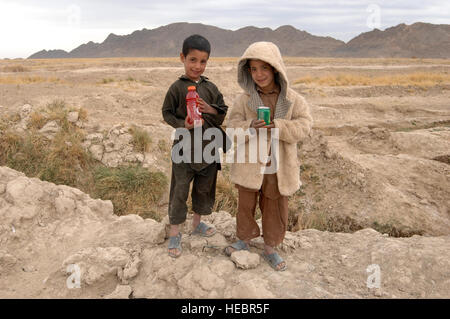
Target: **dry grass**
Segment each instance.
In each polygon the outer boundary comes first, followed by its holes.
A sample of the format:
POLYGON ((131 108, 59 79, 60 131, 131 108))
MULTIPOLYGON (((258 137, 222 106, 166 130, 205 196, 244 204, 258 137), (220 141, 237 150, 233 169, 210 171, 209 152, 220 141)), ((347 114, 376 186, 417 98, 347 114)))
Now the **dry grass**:
POLYGON ((19 113, 14 113, 12 114, 6 114, 1 117, 0 118, 0 131, 7 131, 13 123, 14 124, 21 120, 19 113))
POLYGON ((394 237, 410 237, 416 235, 420 235, 421 237, 424 233, 424 231, 423 230, 419 230, 406 227, 400 227, 400 228, 396 225, 400 224, 394 220, 392 220, 387 222, 379 223, 376 221, 373 222, 371 226, 373 229, 381 233, 385 234, 389 234, 389 236, 394 237))
MULTIPOLYGON (((131 68, 152 67, 156 64, 160 66, 171 66, 180 64, 178 56, 172 57, 128 57, 106 58, 86 58, 64 59, 27 59, 20 62, 25 68, 32 70, 47 70, 51 71, 62 70, 70 70, 90 68, 131 68)), ((321 65, 358 65, 362 66, 367 65, 429 65, 433 64, 450 65, 450 60, 446 59, 382 58, 333 58, 311 57, 286 57, 282 57, 287 65, 300 65, 304 66, 321 65)), ((218 57, 212 56, 209 60, 209 65, 222 64, 231 64, 236 65, 239 57, 218 57)), ((8 65, 14 62, 4 62, 0 60, 0 70, 3 63, 8 65)))
POLYGON ((131 136, 132 134, 132 143, 135 150, 143 153, 148 152, 152 141, 150 136, 149 136, 148 132, 141 128, 137 127, 134 125, 129 129, 131 136))
POLYGON ((40 112, 33 111, 30 115, 30 120, 28 126, 30 128, 38 130, 42 128, 46 124, 47 120, 47 118, 40 112))
POLYGON ((157 145, 159 151, 170 156, 170 153, 171 149, 169 145, 166 140, 162 139, 159 139, 157 145))
MULTIPOLYGON (((133 213, 140 215, 145 212, 148 218, 148 211, 155 211, 154 208, 165 192, 168 182, 167 177, 161 172, 151 172, 144 168, 138 166, 134 167, 127 167, 111 168, 100 166, 95 169, 94 174, 95 195, 103 199, 108 199, 113 202, 115 214, 122 215, 133 213)), ((152 217, 158 219, 162 218, 155 213, 152 217)))
POLYGON ((4 77, 0 77, 0 84, 27 84, 46 83, 62 83, 62 82, 59 78, 53 77, 28 76, 2 76, 4 77))
POLYGON ((74 110, 78 112, 79 119, 82 121, 87 121, 88 117, 88 114, 86 109, 82 107, 80 107, 77 111, 76 109, 74 110))
POLYGON ((102 84, 108 84, 114 82, 115 80, 111 78, 104 78, 99 82, 97 83, 102 84))
POLYGON ((76 187, 82 171, 87 169, 93 162, 89 153, 85 151, 81 145, 84 135, 80 129, 67 121, 65 117, 67 110, 63 101, 57 100, 47 105, 46 109, 40 112, 33 112, 30 116, 28 131, 21 133, 15 132, 11 130, 4 132, 0 135, 0 152, 3 154, 0 157, 0 165, 6 165, 12 168, 24 172, 27 176, 35 177, 58 184, 63 184, 76 187), (55 120, 61 128, 52 140, 40 134, 35 132, 43 127, 50 120, 55 120))
POLYGON ((358 223, 353 219, 347 216, 334 216, 324 212, 317 211, 309 213, 308 214, 302 211, 297 215, 296 222, 294 227, 292 227, 294 231, 306 229, 316 229, 322 231, 351 233, 364 228, 363 226, 358 223))
POLYGON ((396 74, 385 76, 367 76, 341 73, 318 77, 306 76, 298 79, 294 81, 294 84, 314 84, 328 86, 379 86, 394 85, 407 86, 411 85, 424 87, 450 83, 450 74, 446 73, 436 73, 414 72, 416 73, 402 74, 396 74))
POLYGON ((446 59, 433 59, 411 58, 337 58, 315 57, 288 57, 286 56, 282 58, 286 64, 316 65, 326 64, 327 65, 351 65, 355 66, 374 65, 422 65, 439 64, 450 65, 450 60, 446 59))
POLYGON ((44 168, 49 152, 49 141, 40 136, 31 134, 23 134, 23 135, 10 131, 1 133, 0 138, 0 165, 5 165, 22 172, 31 177, 41 177, 41 173, 44 168))
POLYGON ((52 182, 56 184, 63 184, 75 187, 80 187, 80 183, 86 171, 88 171, 94 162, 90 154, 82 146, 82 137, 80 133, 75 131, 67 132, 61 130, 55 137, 51 144, 42 169, 38 177, 44 180, 52 182))
MULTIPOLYGON (((11 128, 21 117, 12 115, 0 119, 0 165, 4 165, 25 173, 29 177, 37 177, 46 181, 75 187, 92 196, 111 200, 114 205, 114 212, 119 215, 134 213, 157 219, 162 218, 157 213, 158 204, 166 190, 168 182, 166 176, 161 172, 151 172, 141 166, 128 166, 117 168, 109 168, 94 160, 89 152, 83 148, 84 131, 67 121, 66 115, 72 109, 67 107, 63 100, 56 100, 47 105, 45 109, 31 114, 28 131, 19 133, 11 128), (51 139, 35 132, 50 120, 55 120, 62 129, 51 139)), ((79 117, 85 117, 83 110, 79 108, 79 117)))
POLYGON ((21 65, 8 65, 0 69, 4 72, 26 72, 30 71, 30 69, 25 67, 21 65))
POLYGON ((6 163, 8 158, 12 155, 16 154, 20 148, 21 140, 21 136, 17 133, 10 130, 5 130, 7 131, 2 131, 0 137, 0 162, 2 163, 6 163))
POLYGON ((124 58, 88 58, 54 59, 28 59, 23 62, 31 69, 34 70, 47 70, 51 71, 62 70, 72 70, 90 68, 136 68, 152 66, 156 63, 162 65, 168 65, 179 64, 179 57, 142 57, 140 58, 130 57, 124 58))
POLYGON ((28 124, 28 128, 39 130, 49 121, 55 121, 62 127, 67 131, 68 128, 76 128, 68 123, 67 118, 68 113, 73 111, 78 112, 78 118, 82 121, 87 121, 87 110, 82 107, 78 108, 73 108, 75 107, 68 108, 65 101, 61 99, 57 99, 47 104, 46 107, 37 111, 33 111, 30 116, 30 120, 28 124))
POLYGON ((237 212, 238 206, 238 193, 236 189, 228 176, 223 174, 219 174, 216 185, 216 199, 213 211, 218 211, 223 210, 229 212, 233 216, 235 216, 237 212))

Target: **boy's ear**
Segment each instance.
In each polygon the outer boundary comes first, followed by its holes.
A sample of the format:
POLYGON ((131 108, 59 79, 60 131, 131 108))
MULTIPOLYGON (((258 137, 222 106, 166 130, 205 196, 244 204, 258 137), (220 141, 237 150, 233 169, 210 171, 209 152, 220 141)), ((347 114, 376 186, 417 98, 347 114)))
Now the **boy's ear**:
POLYGON ((180 56, 180 60, 183 64, 185 60, 185 57, 183 53, 181 51, 180 56))

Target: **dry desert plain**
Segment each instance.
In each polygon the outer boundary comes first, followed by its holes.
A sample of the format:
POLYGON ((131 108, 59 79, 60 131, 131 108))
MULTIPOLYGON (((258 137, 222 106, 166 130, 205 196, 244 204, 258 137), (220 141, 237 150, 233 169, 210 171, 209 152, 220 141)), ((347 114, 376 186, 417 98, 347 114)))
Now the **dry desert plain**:
MULTIPOLYGON (((444 236, 447 247, 450 231, 450 61, 425 59, 350 59, 285 57, 285 62, 291 87, 307 99, 315 122, 311 137, 298 146, 298 157, 301 168, 302 187, 290 200, 290 231, 314 228, 322 231, 345 232, 349 233, 367 228, 396 237, 411 237, 415 238, 444 236)), ((58 100, 73 108, 82 108, 87 111, 87 120, 83 127, 87 134, 100 132, 120 124, 127 126, 135 124, 149 131, 152 143, 145 155, 152 158, 151 164, 170 178, 170 163, 167 150, 160 145, 169 145, 172 128, 163 122, 161 107, 167 88, 183 71, 183 66, 177 58, 107 58, 99 59, 9 60, 0 61, 0 116, 5 117, 19 111, 23 105, 30 104, 34 111, 58 100)), ((228 106, 232 108, 234 99, 241 91, 236 81, 237 58, 216 58, 212 57, 204 74, 219 87, 228 106)), ((197 297, 238 296, 230 290, 228 294, 216 294, 212 288, 203 287, 206 292, 197 297)), ((179 283, 166 292, 166 297, 184 297, 177 289, 189 289, 179 283)), ((336 291, 329 295, 322 293, 299 294, 289 290, 294 297, 319 297, 340 296, 336 291)), ((155 207, 162 220, 167 210, 167 195, 155 207)), ((15 290, 3 289, 3 296, 26 296, 19 284, 15 290)), ((229 165, 225 163, 221 178, 221 184, 229 185, 229 165)), ((97 296, 100 290, 105 294, 111 292, 115 286, 103 285, 101 289, 82 296, 97 296)), ((134 296, 152 296, 143 287, 133 286, 134 296)), ((221 202, 235 206, 235 200, 224 201, 224 196, 235 196, 234 191, 220 195, 221 202)), ((285 296, 276 287, 268 292, 266 297, 285 296)), ((402 294, 397 291, 396 295, 423 297, 434 294, 402 294)), ((352 297, 366 297, 364 292, 342 295, 352 297)), ((236 208, 223 205, 219 210, 232 212, 236 208)), ((392 291, 385 295, 378 292, 378 296, 395 297, 392 291)), ((448 296, 448 290, 444 290, 439 296, 448 296)), ((328 284, 334 285, 334 278, 330 278, 328 284)), ((148 253, 142 260, 152 259, 148 253)), ((144 271, 139 276, 150 275, 144 271)))
MULTIPOLYGON (((314 120, 313 138, 299 147, 299 158, 303 171, 303 188, 299 195, 305 193, 297 210, 307 214, 313 212, 336 216, 348 216, 347 222, 368 226, 373 222, 407 230, 412 233, 450 234, 449 199, 449 178, 450 60, 400 59, 350 59, 294 58, 286 57, 285 61, 291 86, 306 98, 310 105, 314 120)), ((160 109, 168 86, 183 72, 183 67, 177 58, 113 58, 103 59, 9 60, 0 63, 0 115, 16 112, 25 103, 37 110, 56 100, 63 100, 67 106, 87 109, 88 119, 86 131, 100 131, 121 123, 142 125, 152 132, 154 163, 170 177, 170 167, 166 152, 159 154, 158 141, 163 139, 169 142, 172 129, 163 122, 160 109)), ((210 58, 205 74, 222 90, 226 104, 232 109, 234 99, 241 90, 236 81, 236 58, 210 58)))

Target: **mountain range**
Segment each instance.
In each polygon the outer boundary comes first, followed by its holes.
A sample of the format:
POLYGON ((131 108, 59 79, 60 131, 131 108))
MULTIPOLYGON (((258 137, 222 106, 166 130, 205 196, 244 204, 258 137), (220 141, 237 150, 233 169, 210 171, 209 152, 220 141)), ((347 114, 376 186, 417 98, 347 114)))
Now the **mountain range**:
POLYGON ((89 42, 81 45, 69 52, 62 50, 42 50, 31 55, 28 59, 51 58, 88 58, 111 57, 163 57, 178 56, 184 39, 191 34, 200 34, 204 36, 210 41, 212 48, 211 56, 240 56, 251 43, 258 41, 270 41, 278 45, 282 54, 286 56, 331 57, 385 57, 450 58, 450 24, 433 24, 418 22, 411 25, 402 24, 383 30, 376 29, 360 34, 346 43, 331 37, 316 36, 288 25, 282 26, 274 30, 249 26, 234 31, 197 23, 180 22, 171 24, 153 29, 141 29, 127 35, 116 35, 112 33, 101 43, 89 42))

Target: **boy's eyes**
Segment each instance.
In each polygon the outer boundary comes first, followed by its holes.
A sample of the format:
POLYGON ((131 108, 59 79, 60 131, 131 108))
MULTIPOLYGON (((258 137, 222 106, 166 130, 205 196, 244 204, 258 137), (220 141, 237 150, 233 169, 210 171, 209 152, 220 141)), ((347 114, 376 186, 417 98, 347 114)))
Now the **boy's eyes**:
MULTIPOLYGON (((269 70, 269 67, 267 66, 266 66, 259 67, 263 70, 269 70)), ((252 67, 249 69, 253 72, 257 71, 257 68, 252 67)))
MULTIPOLYGON (((197 59, 195 58, 192 58, 188 61, 195 63, 193 62, 197 62, 197 59)), ((205 60, 201 60, 200 62, 201 64, 205 64, 208 62, 205 60)))

